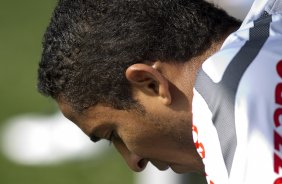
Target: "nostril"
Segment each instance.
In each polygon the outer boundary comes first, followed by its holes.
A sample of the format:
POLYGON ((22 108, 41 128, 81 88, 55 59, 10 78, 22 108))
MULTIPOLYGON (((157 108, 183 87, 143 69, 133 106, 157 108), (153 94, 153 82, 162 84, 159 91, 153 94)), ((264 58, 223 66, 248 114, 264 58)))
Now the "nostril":
POLYGON ((139 160, 137 164, 140 169, 141 170, 145 169, 146 166, 148 162, 146 159, 142 159, 140 160, 139 160))
POLYGON ((129 157, 125 157, 125 159, 128 165, 132 170, 136 172, 140 172, 144 170, 148 162, 148 160, 141 157, 133 153, 131 153, 129 157))

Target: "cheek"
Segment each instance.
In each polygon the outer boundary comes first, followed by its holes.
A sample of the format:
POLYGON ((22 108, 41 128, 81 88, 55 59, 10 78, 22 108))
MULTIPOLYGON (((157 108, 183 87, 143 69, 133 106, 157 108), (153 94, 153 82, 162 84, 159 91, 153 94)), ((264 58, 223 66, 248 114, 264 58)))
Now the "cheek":
POLYGON ((123 140, 124 142, 130 151, 134 152, 138 151, 139 153, 140 149, 142 149, 147 143, 148 145, 148 138, 140 133, 140 131, 136 131, 128 133, 127 134, 123 136, 123 140))
POLYGON ((127 143, 128 149, 137 154, 140 156, 147 157, 151 157, 155 155, 158 155, 160 151, 162 151, 168 149, 171 144, 167 144, 168 142, 167 137, 163 137, 160 133, 159 131, 153 132, 155 131, 151 131, 149 132, 143 132, 141 133, 139 132, 131 136, 130 137, 127 141, 127 143))
POLYGON ((122 139, 124 143, 130 151, 134 153, 140 155, 138 156, 143 156, 147 155, 147 152, 153 149, 156 149, 156 147, 158 144, 158 136, 156 132, 148 131, 143 128, 139 128, 132 131, 127 131, 121 135, 122 139))
POLYGON ((132 121, 128 123, 124 123, 119 130, 120 135, 124 143, 130 151, 135 153, 141 156, 147 157, 160 154, 160 152, 172 152, 174 153, 181 150, 186 149, 189 141, 192 136, 192 130, 189 131, 189 127, 184 120, 178 120, 178 122, 175 122, 175 118, 171 118, 163 117, 160 118, 149 114, 145 114, 146 118, 138 119, 138 121, 132 121), (191 135, 187 135, 190 133, 191 131, 191 135))

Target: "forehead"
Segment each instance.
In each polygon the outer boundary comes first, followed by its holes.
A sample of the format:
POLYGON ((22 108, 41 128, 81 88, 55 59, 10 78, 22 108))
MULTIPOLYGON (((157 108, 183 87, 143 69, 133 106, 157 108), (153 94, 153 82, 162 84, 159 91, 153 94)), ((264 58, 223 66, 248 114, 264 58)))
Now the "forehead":
POLYGON ((57 101, 59 108, 65 117, 72 121, 73 122, 77 124, 80 115, 66 102, 63 100, 59 100, 61 101, 57 101))
POLYGON ((69 104, 64 101, 57 101, 58 104, 60 109, 66 118, 67 118, 73 122, 82 129, 85 133, 89 135, 91 133, 90 131, 96 127, 101 126, 101 124, 107 123, 111 123, 112 124, 117 122, 121 119, 128 115, 125 111, 119 110, 117 110, 109 106, 97 105, 95 107, 91 107, 86 110, 82 112, 78 112, 73 109, 69 104))

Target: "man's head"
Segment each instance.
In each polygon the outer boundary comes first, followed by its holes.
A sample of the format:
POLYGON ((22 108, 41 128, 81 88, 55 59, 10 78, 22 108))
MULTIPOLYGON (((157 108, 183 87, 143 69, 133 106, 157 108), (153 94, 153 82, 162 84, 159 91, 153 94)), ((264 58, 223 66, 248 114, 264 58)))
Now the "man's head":
POLYGON ((187 63, 199 63, 203 61, 194 60, 206 52, 214 42, 221 40, 230 28, 238 26, 239 22, 229 16, 224 12, 201 0, 75 0, 60 0, 44 37, 42 58, 39 69, 39 80, 38 87, 40 92, 55 99, 65 115, 79 126, 84 132, 95 140, 99 138, 113 139, 114 144, 124 157, 131 168, 137 171, 142 170, 145 162, 149 160, 162 170, 165 166, 170 166, 179 172, 184 172, 191 169, 200 170, 199 158, 193 146, 191 131, 191 96, 195 71, 192 64, 187 68, 187 63), (189 73, 188 78, 178 74, 189 73), (192 166, 198 164, 197 168, 192 166))
POLYGON ((50 24, 45 34, 43 45, 43 52, 39 70, 39 81, 38 88, 43 94, 57 98, 61 95, 75 107, 79 109, 84 109, 99 103, 109 104, 116 108, 123 109, 130 108, 135 102, 131 97, 130 85, 124 74, 128 67, 136 63, 152 63, 156 61, 167 62, 185 62, 195 56, 199 55, 209 47, 213 41, 220 39, 228 27, 238 24, 223 12, 200 0, 125 0, 121 1, 115 0, 60 0, 55 10, 50 24))

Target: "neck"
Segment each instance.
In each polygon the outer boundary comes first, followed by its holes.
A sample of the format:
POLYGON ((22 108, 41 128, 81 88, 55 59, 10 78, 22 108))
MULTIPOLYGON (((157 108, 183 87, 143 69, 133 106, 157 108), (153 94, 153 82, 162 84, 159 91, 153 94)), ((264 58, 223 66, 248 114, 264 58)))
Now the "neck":
POLYGON ((190 103, 192 101, 193 93, 193 89, 196 78, 197 73, 203 63, 211 56, 217 52, 218 52, 226 38, 239 27, 234 27, 229 29, 226 32, 226 34, 222 36, 222 38, 218 40, 213 42, 210 47, 206 50, 200 55, 193 58, 186 62, 182 63, 173 64, 173 66, 169 66, 170 70, 168 71, 173 71, 168 74, 168 77, 175 86, 183 93, 184 93, 190 103))
MULTIPOLYGON (((239 27, 235 27, 228 29, 224 35, 220 39, 213 42, 212 42, 211 46, 198 56, 193 57, 193 58, 188 61, 183 63, 167 62, 158 62, 153 65, 156 65, 158 69, 173 85, 171 85, 171 89, 176 89, 172 92, 178 91, 178 93, 175 93, 175 98, 179 98, 179 94, 182 94, 187 98, 189 105, 192 101, 193 93, 193 89, 196 78, 197 73, 204 61, 219 50, 221 47, 224 41, 234 30, 238 28, 239 27)), ((190 107, 189 110, 191 110, 190 107)))
POLYGON ((186 72, 184 70, 184 75, 186 75, 181 77, 187 79, 185 76, 189 75, 189 79, 190 79, 193 86, 195 81, 196 75, 202 64, 210 57, 214 54, 219 51, 227 37, 236 30, 239 28, 237 27, 230 27, 226 32, 221 38, 211 43, 211 46, 200 55, 193 58, 189 61, 184 63, 185 66, 181 67, 184 68, 185 68, 186 72), (193 74, 192 76, 190 75, 193 74))

